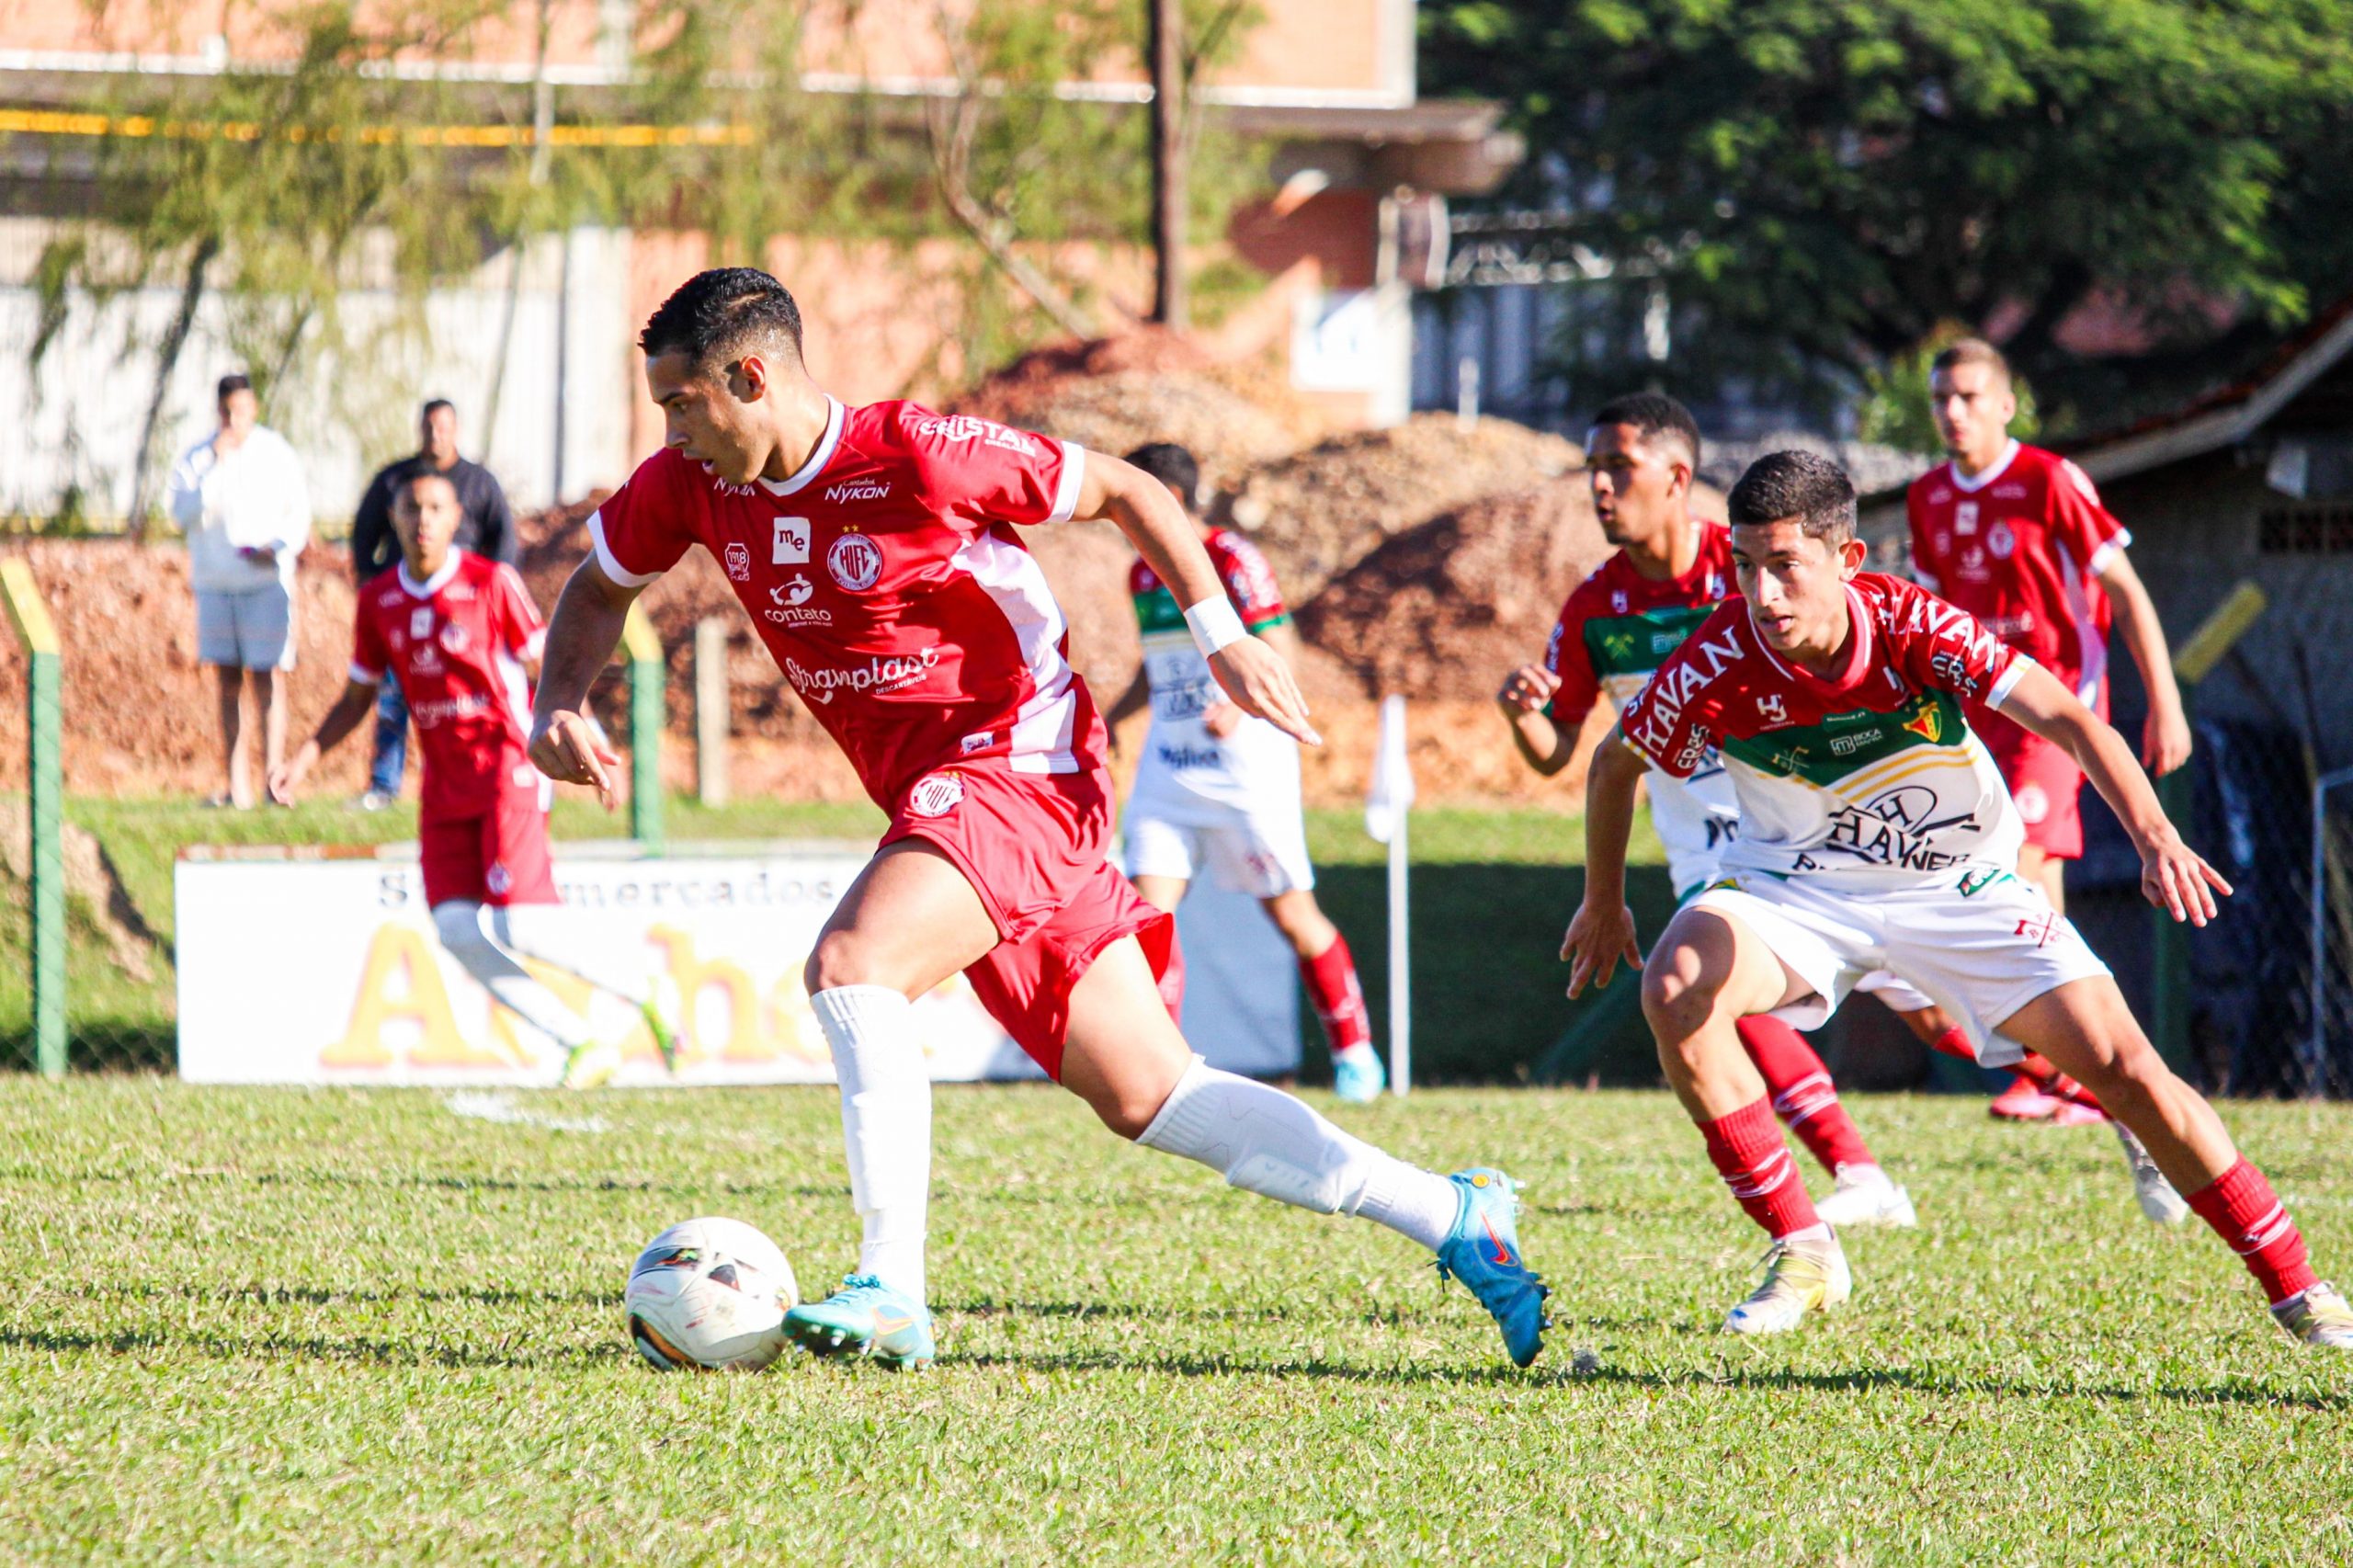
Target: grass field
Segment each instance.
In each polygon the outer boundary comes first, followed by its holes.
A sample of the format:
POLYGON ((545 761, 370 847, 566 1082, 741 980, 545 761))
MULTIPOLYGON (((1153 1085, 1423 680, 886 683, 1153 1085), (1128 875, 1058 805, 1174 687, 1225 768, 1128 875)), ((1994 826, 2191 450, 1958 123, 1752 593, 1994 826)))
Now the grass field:
MULTIPOLYGON (((2353 1361, 2303 1354, 2271 1328, 2242 1271, 2201 1227, 2162 1233, 2140 1219, 2104 1132, 2006 1130, 1957 1098, 1864 1097, 1858 1117, 1920 1200, 1920 1230, 1851 1238, 1859 1290, 1851 1311, 1790 1340, 1738 1344, 1714 1325, 1748 1280, 1756 1236, 1721 1194, 1688 1126, 1662 1094, 1456 1090, 1340 1115, 1367 1136, 1434 1165, 1494 1157, 1530 1184, 1522 1238, 1568 1320, 1532 1371, 1511 1371, 1483 1315, 1389 1233, 1230 1193, 1198 1167, 1127 1149, 1050 1089, 949 1089, 939 1095, 933 1261, 943 1361, 918 1377, 791 1359, 757 1377, 662 1377, 621 1343, 620 1274, 641 1241, 670 1220, 719 1211, 767 1228, 820 1288, 851 1258, 853 1235, 830 1091, 517 1096, 506 1122, 463 1118, 428 1093, 222 1092, 120 1075, 58 1085, 0 1078, 0 1245, 18 1268, 0 1312, 0 1558, 51 1561, 1288 1561, 2325 1563, 2353 1560, 2353 1361)), ((2353 1108, 2264 1103, 2229 1111, 2303 1221, 2324 1268, 2353 1260, 2353 1108)))

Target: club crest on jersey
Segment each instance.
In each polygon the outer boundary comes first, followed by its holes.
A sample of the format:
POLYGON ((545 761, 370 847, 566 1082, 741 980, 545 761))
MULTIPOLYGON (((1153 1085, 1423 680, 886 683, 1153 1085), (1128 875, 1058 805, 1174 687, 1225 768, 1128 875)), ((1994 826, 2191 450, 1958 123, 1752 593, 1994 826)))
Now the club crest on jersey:
POLYGON ((909 795, 909 810, 915 815, 927 818, 938 818, 954 810, 964 797, 965 788, 961 775, 950 772, 931 775, 918 781, 909 795))
POLYGON ((725 546, 724 563, 726 574, 731 580, 737 582, 749 582, 751 577, 751 558, 748 547, 741 541, 732 541, 725 546))
POLYGON ((878 544, 863 534, 843 534, 829 549, 826 559, 827 569, 835 582, 846 591, 862 592, 870 588, 879 581, 882 566, 882 554, 878 544))
POLYGON ((450 622, 442 627, 439 633, 439 641, 443 649, 452 655, 461 656, 467 652, 470 642, 470 638, 464 627, 455 622, 450 622))
POLYGON ((1942 744, 1941 709, 1931 705, 1923 708, 1914 718, 1904 722, 1900 728, 1920 735, 1932 744, 1942 744))
POLYGON ((804 564, 810 561, 811 528, 808 518, 779 517, 772 519, 772 551, 771 562, 772 565, 804 564))
POLYGON ((494 896, 505 896, 512 888, 512 876, 503 863, 494 861, 485 872, 484 884, 487 891, 494 896))
POLYGON ((1986 548, 1995 558, 2006 560, 2011 556, 2017 546, 2016 536, 2006 522, 1996 520, 1989 529, 1986 538, 1986 548))

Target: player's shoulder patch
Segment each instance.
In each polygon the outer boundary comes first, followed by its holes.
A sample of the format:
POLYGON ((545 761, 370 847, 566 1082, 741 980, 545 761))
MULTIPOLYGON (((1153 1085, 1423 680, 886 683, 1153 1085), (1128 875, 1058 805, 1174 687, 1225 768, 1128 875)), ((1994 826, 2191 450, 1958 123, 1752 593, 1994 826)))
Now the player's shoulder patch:
POLYGON ((2058 470, 2087 503, 2096 506, 2101 505, 2098 493, 2090 476, 2072 459, 2063 457, 2058 460, 2058 470))

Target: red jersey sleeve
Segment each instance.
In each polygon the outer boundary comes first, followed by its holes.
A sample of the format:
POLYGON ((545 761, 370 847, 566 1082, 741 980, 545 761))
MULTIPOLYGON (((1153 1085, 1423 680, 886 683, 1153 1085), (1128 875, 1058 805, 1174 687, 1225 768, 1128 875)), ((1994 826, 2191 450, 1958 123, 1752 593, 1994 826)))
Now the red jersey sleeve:
POLYGON ((495 625, 502 645, 517 658, 527 661, 539 659, 544 652, 546 627, 521 578, 512 566, 501 563, 494 575, 495 625))
POLYGON ((1888 577, 1881 627, 1886 663, 1915 686, 1937 688, 1996 709, 2034 661, 2002 642, 1975 617, 1913 585, 1888 577))
POLYGON ((982 528, 998 521, 1029 525, 1067 521, 1074 516, 1085 471, 1086 450, 1075 444, 1011 428, 969 415, 941 415, 906 404, 900 416, 901 437, 917 460, 930 498, 940 514, 982 528))
POLYGON ((363 588, 355 618, 353 655, 349 670, 349 679, 361 684, 378 685, 384 679, 390 667, 390 656, 375 616, 369 603, 369 590, 363 588))
POLYGON ((1585 615, 1574 593, 1564 604, 1548 643, 1543 665, 1561 681, 1545 711, 1556 723, 1573 728, 1581 726, 1599 697, 1600 688, 1584 637, 1585 615))
POLYGON ((2052 464, 2047 483, 2047 506, 2052 534, 2083 564, 2087 575, 2097 577, 2131 541, 2129 530, 2105 507, 2089 475, 2070 459, 2059 458, 2052 464))
POLYGON ((1212 553, 1227 593, 1248 631, 1254 633, 1288 620, 1288 611, 1271 569, 1264 555, 1249 540, 1231 532, 1221 532, 1217 537, 1222 548, 1212 553))
POLYGON ((695 540, 695 498, 687 493, 682 460, 666 450, 648 459, 589 518, 588 529, 597 562, 608 577, 624 586, 645 586, 675 565, 695 540))
MULTIPOLYGON (((1666 657, 1640 692, 1620 710, 1619 727, 1628 744, 1663 772, 1679 779, 1690 777, 1719 740, 1724 673, 1738 664, 1726 662, 1725 651, 1735 621, 1747 616, 1744 602, 1728 600, 1666 657)), ((1736 637, 1728 646, 1738 647, 1736 637)))
POLYGON ((1932 592, 1941 592, 1940 565, 1933 551, 1925 498, 1925 480, 1914 482, 1906 490, 1906 511, 1910 540, 1912 577, 1932 592))

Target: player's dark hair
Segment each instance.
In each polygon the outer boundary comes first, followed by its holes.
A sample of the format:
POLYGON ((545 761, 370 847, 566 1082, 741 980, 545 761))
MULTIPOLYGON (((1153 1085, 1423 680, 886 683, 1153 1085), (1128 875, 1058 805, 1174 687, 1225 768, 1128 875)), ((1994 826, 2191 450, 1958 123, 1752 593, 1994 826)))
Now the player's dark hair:
POLYGON ((1701 435, 1696 419, 1679 401, 1658 392, 1645 392, 1620 396, 1604 404, 1590 419, 1588 428, 1610 425, 1626 425, 1634 427, 1646 442, 1665 435, 1680 441, 1688 449, 1688 463, 1696 469, 1701 454, 1701 435))
POLYGON ((415 491, 418 485, 430 482, 447 486, 454 498, 458 494, 455 483, 449 474, 429 468, 419 468, 402 481, 395 489, 392 499, 395 506, 404 503, 416 504, 415 491))
POLYGON ((1728 521, 1733 526, 1753 526, 1796 519, 1807 535, 1836 544, 1854 536, 1857 520, 1857 494, 1843 469, 1830 459, 1804 450, 1785 450, 1763 456, 1748 467, 1727 496, 1728 521))
POLYGON ((801 354, 801 320, 791 293, 775 277, 756 268, 738 267, 704 270, 682 284, 650 317, 638 341, 647 357, 683 350, 698 369, 727 365, 756 347, 788 346, 796 363, 801 354))
POLYGON ((1197 460, 1186 448, 1173 442, 1154 442, 1140 447, 1127 454, 1125 460, 1174 490, 1184 498, 1188 506, 1197 505, 1199 500, 1199 472, 1197 460))
POLYGON ((216 388, 216 403, 226 401, 233 392, 252 390, 252 382, 247 375, 241 373, 233 373, 223 376, 218 381, 216 388))
POLYGON ((420 408, 420 420, 429 419, 436 411, 445 409, 450 410, 454 415, 454 405, 449 399, 443 397, 435 397, 425 402, 420 408))

